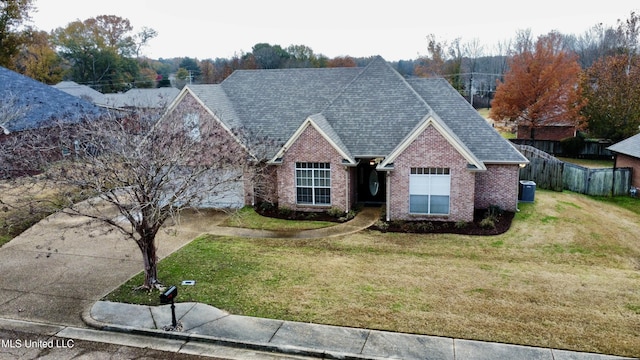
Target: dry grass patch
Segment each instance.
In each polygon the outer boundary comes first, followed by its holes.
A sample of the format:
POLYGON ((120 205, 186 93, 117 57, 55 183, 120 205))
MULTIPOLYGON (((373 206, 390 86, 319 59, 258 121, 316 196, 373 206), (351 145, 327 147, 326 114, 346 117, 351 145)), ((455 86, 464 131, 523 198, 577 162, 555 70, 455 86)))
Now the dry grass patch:
MULTIPOLYGON (((222 238, 209 236, 198 239, 161 263, 159 276, 169 283, 192 277, 199 283, 193 288, 181 288, 181 301, 203 301, 238 314, 329 324, 492 341, 630 356, 640 356, 640 246, 637 235, 640 231, 640 217, 632 212, 576 194, 537 191, 535 204, 522 204, 510 231, 500 236, 484 237, 387 233, 367 231, 345 237, 317 240, 294 240, 222 238)), ((128 290, 136 283, 135 279, 109 297, 113 300, 143 302, 128 290)), ((157 302, 155 295, 149 302, 157 302)))

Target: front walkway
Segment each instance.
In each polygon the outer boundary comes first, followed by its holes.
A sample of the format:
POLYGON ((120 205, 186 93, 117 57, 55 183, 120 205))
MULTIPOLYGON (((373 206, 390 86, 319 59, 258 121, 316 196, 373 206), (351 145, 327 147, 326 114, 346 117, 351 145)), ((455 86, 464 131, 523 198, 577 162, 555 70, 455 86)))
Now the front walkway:
POLYGON ((357 213, 356 217, 347 222, 341 223, 336 225, 318 229, 289 231, 289 232, 227 227, 217 226, 208 230, 207 233, 214 235, 243 237, 252 238, 297 238, 304 239, 321 238, 346 235, 358 232, 371 226, 380 218, 381 209, 378 207, 365 207, 357 213))

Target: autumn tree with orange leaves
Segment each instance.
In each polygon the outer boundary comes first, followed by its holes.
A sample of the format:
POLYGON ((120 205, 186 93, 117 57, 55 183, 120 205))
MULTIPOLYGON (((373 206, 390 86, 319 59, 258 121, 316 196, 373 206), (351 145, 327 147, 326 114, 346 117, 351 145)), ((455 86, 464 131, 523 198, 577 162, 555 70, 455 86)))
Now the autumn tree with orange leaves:
POLYGON ((563 49, 561 35, 555 31, 538 38, 532 50, 530 46, 517 47, 521 51, 514 55, 509 62, 509 69, 504 77, 504 82, 498 81, 495 97, 493 101, 490 116, 496 120, 515 121, 518 126, 524 126, 531 129, 531 139, 535 139, 535 130, 546 125, 581 125, 582 119, 579 111, 584 105, 578 89, 579 76, 581 69, 573 52, 563 49))
POLYGON ((356 67, 357 65, 355 61, 352 57, 346 56, 344 57, 335 57, 335 58, 328 61, 327 67, 356 67))

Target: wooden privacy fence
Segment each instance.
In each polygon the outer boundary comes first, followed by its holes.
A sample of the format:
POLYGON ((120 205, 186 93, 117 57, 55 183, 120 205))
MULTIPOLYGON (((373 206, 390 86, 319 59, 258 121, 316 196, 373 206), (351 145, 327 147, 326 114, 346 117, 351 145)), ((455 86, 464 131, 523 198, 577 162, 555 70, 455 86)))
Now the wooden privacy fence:
MULTIPOLYGON (((530 146, 555 156, 572 156, 563 149, 561 141, 545 140, 513 139, 510 139, 511 142, 520 146, 525 145, 530 146)), ((599 159, 608 158, 612 158, 613 153, 606 148, 612 145, 610 142, 585 140, 584 144, 577 154, 581 157, 588 158, 595 158, 599 159)))
POLYGON ((631 169, 627 168, 614 168, 592 169, 569 163, 565 163, 563 177, 564 189, 584 194, 596 196, 607 196, 611 195, 615 196, 628 194, 630 189, 631 179, 631 169))
POLYGON ((556 191, 568 190, 584 194, 597 196, 620 195, 625 195, 629 193, 631 182, 631 168, 614 168, 592 169, 569 163, 565 163, 546 153, 531 146, 523 145, 515 145, 530 162, 527 166, 520 170, 520 180, 533 180, 538 188, 556 191))
POLYGON ((520 169, 520 180, 530 180, 535 182, 537 187, 543 189, 547 189, 555 191, 563 191, 563 175, 564 163, 556 158, 546 153, 531 146, 525 145, 515 145, 519 150, 530 162, 528 165, 520 169))

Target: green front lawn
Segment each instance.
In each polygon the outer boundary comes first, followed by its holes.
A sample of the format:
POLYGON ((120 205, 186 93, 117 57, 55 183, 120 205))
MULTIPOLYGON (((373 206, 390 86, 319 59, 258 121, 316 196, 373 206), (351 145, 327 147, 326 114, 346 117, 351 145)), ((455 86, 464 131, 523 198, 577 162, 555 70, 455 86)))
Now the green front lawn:
MULTIPOLYGON (((640 335, 638 331, 640 300, 640 276, 638 272, 640 219, 636 213, 574 193, 538 190, 534 204, 521 204, 509 232, 498 236, 464 236, 460 235, 384 233, 368 230, 347 236, 314 240, 288 239, 247 239, 231 237, 202 236, 162 261, 159 267, 159 277, 166 284, 179 286, 178 302, 195 301, 210 304, 234 314, 480 340, 631 356, 640 355, 640 335), (196 286, 180 286, 181 280, 196 280, 196 286)), ((158 293, 135 292, 131 290, 142 283, 142 273, 107 296, 106 300, 159 305, 158 293)))
POLYGON ((308 230, 322 228, 336 225, 337 223, 333 222, 308 220, 302 221, 293 221, 263 216, 259 214, 251 207, 246 207, 233 214, 224 221, 221 226, 237 227, 244 228, 278 231, 308 230))

